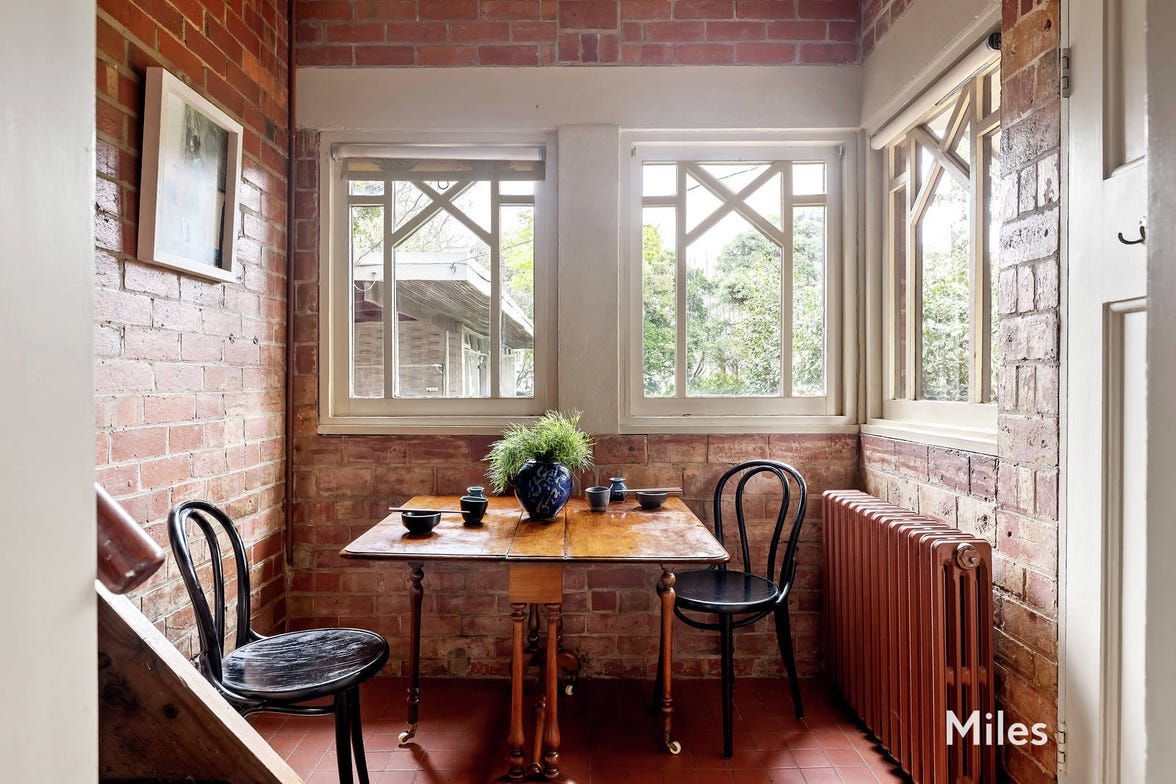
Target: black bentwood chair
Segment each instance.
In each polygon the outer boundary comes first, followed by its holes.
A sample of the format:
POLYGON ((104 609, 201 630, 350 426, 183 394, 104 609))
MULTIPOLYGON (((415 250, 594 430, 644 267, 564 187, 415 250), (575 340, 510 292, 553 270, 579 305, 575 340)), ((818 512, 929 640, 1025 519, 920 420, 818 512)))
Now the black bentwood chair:
POLYGON ((172 550, 194 608, 200 642, 199 669, 212 684, 242 716, 261 711, 315 716, 334 713, 340 784, 352 784, 352 747, 361 784, 369 784, 360 721, 359 685, 376 674, 390 657, 386 639, 369 631, 345 628, 313 629, 265 637, 250 629, 250 592, 249 569, 243 541, 229 517, 218 508, 204 501, 186 501, 176 506, 169 515, 169 534, 172 550), (225 656, 225 578, 216 531, 211 519, 226 532, 233 550, 237 581, 236 633, 233 651, 225 656), (190 552, 186 523, 191 519, 204 535, 211 558, 211 585, 215 601, 211 608, 190 552), (329 697, 334 699, 331 705, 314 706, 301 703, 329 697))
MULTIPOLYGON (((774 617, 777 640, 789 681, 797 719, 804 718, 792 644, 788 600, 796 569, 797 545, 807 506, 807 486, 799 472, 787 464, 769 460, 751 460, 735 466, 722 475, 716 486, 713 505, 715 537, 725 545, 722 506, 724 491, 729 481, 738 477, 734 495, 734 507, 743 571, 729 570, 726 564, 718 564, 707 569, 677 573, 674 587, 676 594, 674 613, 690 627, 720 631, 721 640, 721 677, 724 757, 732 757, 732 694, 734 682, 734 629, 747 626, 770 614, 774 617), (744 512, 744 492, 750 480, 760 474, 774 475, 779 482, 781 491, 778 510, 768 553, 765 578, 753 573, 744 512), (773 582, 780 544, 791 505, 794 509, 777 581, 773 582), (688 617, 683 611, 718 614, 717 624, 688 617)), ((775 496, 769 495, 765 515, 770 518, 775 496)), ((755 488, 757 497, 763 490, 755 488)))

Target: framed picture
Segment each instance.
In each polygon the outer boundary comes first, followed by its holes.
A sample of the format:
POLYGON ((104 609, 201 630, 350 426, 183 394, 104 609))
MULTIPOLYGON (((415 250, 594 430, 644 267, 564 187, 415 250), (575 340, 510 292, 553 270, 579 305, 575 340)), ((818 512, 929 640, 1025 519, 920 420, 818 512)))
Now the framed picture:
POLYGON ((221 281, 235 281, 234 256, 242 150, 242 126, 163 68, 147 68, 138 244, 138 259, 221 281))

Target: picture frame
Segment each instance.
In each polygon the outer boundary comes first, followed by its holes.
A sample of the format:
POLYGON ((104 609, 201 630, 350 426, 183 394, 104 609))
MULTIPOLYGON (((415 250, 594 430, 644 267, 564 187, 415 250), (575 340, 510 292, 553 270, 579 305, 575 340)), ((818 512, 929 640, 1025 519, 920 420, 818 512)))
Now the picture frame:
POLYGON ((213 280, 232 282, 238 280, 234 255, 239 215, 239 188, 242 154, 242 125, 162 67, 147 68, 137 259, 213 280))

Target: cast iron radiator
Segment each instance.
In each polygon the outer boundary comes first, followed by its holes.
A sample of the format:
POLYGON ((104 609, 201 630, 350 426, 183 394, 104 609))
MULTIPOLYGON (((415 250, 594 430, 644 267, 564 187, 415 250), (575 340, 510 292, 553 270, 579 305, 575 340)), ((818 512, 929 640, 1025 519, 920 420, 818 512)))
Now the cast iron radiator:
POLYGON ((833 683, 887 752, 917 784, 994 784, 996 737, 985 737, 994 723, 993 622, 991 547, 988 543, 945 524, 856 491, 828 491, 823 494, 825 622, 826 646, 833 683), (949 726, 949 711, 961 727, 974 720, 966 733, 949 726), (973 743, 973 732, 978 732, 980 743, 973 743))

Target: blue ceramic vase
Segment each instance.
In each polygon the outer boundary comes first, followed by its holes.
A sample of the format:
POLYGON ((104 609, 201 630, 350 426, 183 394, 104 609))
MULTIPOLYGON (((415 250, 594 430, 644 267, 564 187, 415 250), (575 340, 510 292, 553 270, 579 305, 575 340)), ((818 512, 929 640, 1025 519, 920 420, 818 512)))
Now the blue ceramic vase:
POLYGON ((532 521, 551 520, 562 509, 571 496, 573 484, 571 471, 561 463, 541 460, 529 460, 523 466, 514 480, 515 494, 532 521))

